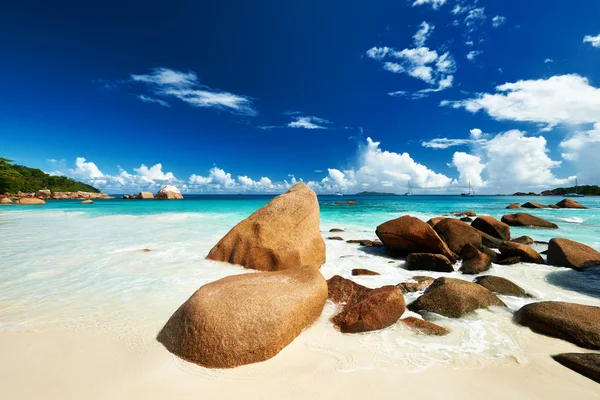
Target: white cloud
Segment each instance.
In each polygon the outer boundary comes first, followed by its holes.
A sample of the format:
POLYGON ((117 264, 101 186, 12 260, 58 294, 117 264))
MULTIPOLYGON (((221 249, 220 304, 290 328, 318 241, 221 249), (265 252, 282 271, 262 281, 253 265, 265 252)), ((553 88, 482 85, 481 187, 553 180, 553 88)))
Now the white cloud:
POLYGON ((497 28, 502 25, 506 22, 506 17, 497 15, 492 19, 492 26, 495 28, 497 28))
POLYGON ((85 180, 96 179, 104 177, 104 175, 98 168, 95 163, 91 162, 87 162, 85 158, 81 157, 76 157, 76 168, 69 171, 76 177, 85 180))
POLYGON ((258 181, 254 181, 250 178, 246 176, 238 176, 237 180, 241 185, 244 190, 253 191, 270 191, 275 189, 276 187, 268 177, 263 177, 258 181))
POLYGON ((529 121, 548 124, 571 123, 591 123, 598 122, 600 115, 600 89, 590 85, 588 80, 578 75, 562 75, 546 79, 532 80, 524 80, 513 83, 506 83, 495 88, 500 93, 490 94, 480 93, 477 97, 459 101, 442 101, 441 105, 450 106, 456 108, 463 108, 473 113, 483 110, 497 120, 529 121))
POLYGON ((473 30, 477 27, 481 25, 484 20, 486 19, 485 10, 484 8, 471 8, 468 12, 464 20, 465 25, 473 30))
POLYGON ((468 53, 466 57, 468 60, 474 62, 476 57, 482 53, 482 51, 472 51, 468 53))
POLYGON ((170 107, 169 103, 161 99, 156 98, 144 95, 140 95, 136 96, 142 101, 148 103, 155 103, 165 107, 170 107))
POLYGON ((293 128, 314 129, 326 129, 328 128, 322 125, 330 123, 328 120, 322 118, 311 116, 292 117, 295 119, 286 126, 293 128))
POLYGON ((552 63, 554 62, 554 60, 549 58, 546 58, 544 61, 545 64, 552 63))
POLYGON ((430 26, 427 22, 423 21, 420 26, 420 28, 414 36, 413 35, 415 46, 420 47, 424 46, 425 43, 427 39, 428 39, 435 27, 431 25, 430 26))
POLYGON ((238 95, 224 91, 212 89, 204 85, 201 85, 197 76, 194 72, 183 72, 165 68, 156 68, 148 74, 131 75, 132 81, 144 84, 148 86, 154 96, 141 95, 137 97, 144 102, 151 102, 160 104, 164 106, 168 106, 167 102, 158 97, 174 97, 192 106, 206 108, 213 108, 227 111, 243 115, 254 116, 258 114, 249 97, 238 95))
POLYGON ((222 169, 215 166, 209 171, 209 175, 207 177, 201 176, 195 174, 191 175, 188 181, 189 185, 204 186, 211 186, 212 189, 220 190, 221 189, 233 188, 235 185, 235 180, 231 176, 231 174, 226 172, 222 169))
POLYGON ((436 138, 429 141, 424 141, 422 144, 423 147, 438 149, 445 149, 451 147, 466 145, 473 143, 473 140, 469 139, 458 139, 440 138, 436 138))
POLYGON ((481 175, 486 166, 485 164, 481 163, 481 157, 461 152, 455 152, 453 156, 452 163, 451 165, 457 169, 459 173, 459 177, 458 182, 464 186, 469 184, 474 187, 483 187, 487 183, 483 181, 481 175))
POLYGON ((600 142, 600 121, 599 123, 595 123, 592 129, 587 131, 577 131, 568 138, 562 141, 559 146, 565 150, 566 152, 562 154, 562 157, 567 160, 575 161, 580 159, 580 154, 585 152, 586 153, 593 152, 593 158, 597 158, 597 152, 600 142))
POLYGON ((431 5, 431 7, 435 10, 436 10, 440 7, 445 4, 447 0, 415 0, 412 5, 414 7, 422 5, 431 5))
POLYGON ((134 168, 141 180, 145 181, 148 183, 153 183, 156 181, 176 181, 177 179, 172 172, 163 173, 162 168, 162 164, 158 163, 150 168, 143 164, 138 168, 134 168))
POLYGON ((478 128, 475 128, 470 130, 470 135, 472 139, 479 139, 482 135, 482 130, 478 128))
POLYGON ((600 47, 600 34, 596 36, 586 35, 583 40, 584 43, 589 43, 594 47, 600 47))

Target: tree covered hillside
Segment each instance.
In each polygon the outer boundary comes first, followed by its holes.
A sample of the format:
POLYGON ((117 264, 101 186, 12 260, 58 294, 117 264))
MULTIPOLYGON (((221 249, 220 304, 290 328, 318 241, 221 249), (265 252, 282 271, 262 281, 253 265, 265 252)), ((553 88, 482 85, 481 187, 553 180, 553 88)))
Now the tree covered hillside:
POLYGON ((20 191, 25 192, 33 192, 43 189, 49 189, 54 192, 71 192, 82 191, 99 193, 99 190, 91 186, 63 176, 51 176, 38 169, 30 168, 22 165, 12 164, 12 160, 0 157, 0 193, 16 193, 20 191))

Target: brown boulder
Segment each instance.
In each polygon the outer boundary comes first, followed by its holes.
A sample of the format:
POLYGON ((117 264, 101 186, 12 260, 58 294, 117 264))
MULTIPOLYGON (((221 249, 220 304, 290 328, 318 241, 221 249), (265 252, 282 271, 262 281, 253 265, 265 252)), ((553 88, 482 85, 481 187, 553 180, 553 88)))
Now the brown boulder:
POLYGON ((515 321, 520 324, 528 327, 536 332, 561 339, 569 341, 581 347, 592 349, 600 349, 600 307, 577 304, 573 303, 545 301, 526 305, 515 313, 515 321))
POLYGON ((555 229, 559 227, 555 224, 538 217, 525 213, 517 213, 515 214, 507 214, 502 217, 501 221, 511 226, 530 226, 555 229))
POLYGON ((1 199, 0 197, 0 204, 11 204, 13 203, 12 199, 6 197, 2 197, 1 199))
POLYGON ((338 326, 343 333, 358 333, 382 329, 392 325, 400 318, 406 309, 404 298, 400 289, 395 286, 385 286, 369 291, 363 299, 354 303, 347 304, 340 313, 333 317, 332 321, 338 326))
POLYGON ((493 306, 506 306, 503 302, 490 291, 482 286, 474 283, 458 279, 441 277, 435 280, 424 294, 408 306, 409 310, 417 312, 423 310, 436 313, 447 317, 458 318, 477 309, 493 306))
POLYGON ((577 202, 577 201, 570 199, 567 198, 562 200, 555 205, 559 207, 560 208, 567 208, 582 209, 586 209, 589 207, 586 207, 577 202))
POLYGON ((338 275, 336 275, 327 280, 328 290, 328 299, 335 303, 345 303, 350 304, 359 301, 365 297, 367 293, 373 290, 338 275))
POLYGON ((325 280, 316 268, 295 268, 282 271, 245 274, 227 277, 203 286, 190 297, 172 316, 156 338, 171 352, 183 359, 209 368, 229 368, 266 360, 274 356, 297 337, 300 333, 320 316, 327 298, 327 285, 325 280))
POLYGON ((594 353, 564 353, 552 356, 553 359, 568 368, 600 384, 600 354, 594 353))
POLYGON ((337 236, 331 236, 333 237, 328 237, 328 240, 342 241, 345 240, 341 237, 337 236))
POLYGON ((354 269, 350 272, 353 276, 370 275, 381 275, 377 272, 366 269, 354 269))
POLYGON ((412 253, 407 258, 405 265, 405 269, 413 271, 418 270, 441 272, 453 272, 454 269, 452 264, 448 258, 440 254, 424 253, 412 253))
POLYGON ((600 265, 600 252, 586 245, 564 238, 555 238, 549 241, 547 257, 548 263, 547 264, 572 268, 580 270, 588 267, 600 265))
POLYGON ((35 193, 35 197, 41 198, 44 199, 48 199, 52 197, 52 194, 50 190, 45 189, 43 190, 39 190, 35 193))
POLYGON ((526 245, 531 245, 535 242, 534 241, 531 237, 527 236, 522 236, 509 240, 512 242, 518 243, 526 245))
POLYGON ((373 241, 366 239, 356 240, 358 239, 353 239, 345 241, 350 244, 359 244, 360 246, 367 247, 372 247, 373 245, 373 241))
POLYGON ((349 201, 345 204, 350 205, 357 205, 357 202, 355 201, 349 201))
POLYGON ((470 217, 461 217, 459 220, 463 222, 469 223, 473 222, 473 219, 470 217))
POLYGON ((435 279, 431 277, 427 276, 413 276, 410 281, 397 284, 396 286, 400 288, 403 294, 421 291, 423 291, 429 287, 433 283, 435 279))
POLYGON ((337 228, 333 228, 328 231, 331 233, 335 233, 344 232, 344 229, 337 228))
POLYGON ((447 218, 445 217, 436 217, 429 219, 426 223, 432 227, 433 227, 439 222, 447 218))
POLYGON ((517 256, 512 256, 514 257, 509 257, 497 260, 496 263, 500 265, 513 265, 517 264, 521 262, 521 258, 517 256))
POLYGON ((413 317, 408 317, 399 321, 411 330, 423 334, 427 335, 440 336, 446 335, 450 332, 445 328, 433 323, 419 318, 413 317))
POLYGON ((513 204, 509 204, 506 208, 507 209, 516 209, 521 208, 520 204, 516 203, 511 203, 513 204))
POLYGON ((183 197, 180 192, 175 186, 171 185, 166 185, 161 188, 159 192, 158 191, 154 197, 154 198, 160 200, 181 200, 184 198, 183 197))
POLYGON ((379 240, 375 240, 371 241, 371 243, 372 247, 382 247, 384 246, 382 242, 379 240))
POLYGON ((476 278, 474 282, 486 288, 492 292, 497 294, 510 296, 521 297, 533 297, 519 286, 507 279, 501 277, 493 276, 487 276, 481 276, 476 278))
POLYGON ((462 251, 460 255, 463 260, 461 266, 462 267, 458 270, 464 274, 478 274, 486 271, 490 269, 491 263, 491 259, 485 254, 472 245, 468 244, 464 246, 462 251))
POLYGON ((531 247, 527 245, 522 244, 513 242, 505 242, 500 248, 501 258, 500 256, 501 261, 511 257, 520 257, 521 262, 530 263, 544 264, 544 261, 540 254, 531 247))
POLYGON ((376 230, 376 234, 383 243, 387 250, 393 255, 407 255, 411 253, 423 252, 441 254, 448 257, 452 262, 456 257, 450 250, 444 241, 438 235, 431 226, 422 221, 417 218, 409 216, 404 216, 397 219, 388 221, 378 226, 376 230))
POLYGON ((88 199, 86 200, 84 200, 77 203, 79 204, 93 204, 93 200, 89 199, 88 199))
POLYGON ((528 202, 521 205, 522 208, 539 209, 548 208, 548 206, 547 205, 543 205, 539 203, 535 202, 528 202))
POLYGON ((452 215, 460 217, 475 217, 476 215, 475 211, 473 210, 465 210, 467 211, 457 212, 452 212, 451 215, 452 215))
POLYGON ((483 253, 489 257, 492 263, 494 263, 497 261, 498 255, 497 253, 484 245, 479 247, 478 250, 483 253))
POLYGON ((461 252, 463 247, 467 244, 471 244, 476 247, 482 246, 482 238, 478 231, 474 228, 455 219, 447 218, 439 222, 434 227, 434 229, 447 244, 451 251, 457 254, 461 252))
POLYGON ((226 234, 212 249, 208 255, 207 259, 241 265, 247 268, 269 271, 308 266, 317 268, 325 263, 325 244, 319 230, 320 219, 318 202, 315 194, 305 183, 298 183, 287 192, 274 198, 267 204, 239 223, 226 234))
POLYGON ((510 226, 490 216, 481 216, 476 219, 471 225, 472 227, 477 229, 493 237, 504 240, 510 240, 510 226))
POLYGON ((150 192, 141 192, 135 197, 138 199, 154 199, 154 195, 150 192))
POLYGON ((43 200, 38 198, 31 198, 21 197, 23 198, 19 198, 16 202, 16 204, 29 205, 40 205, 45 204, 47 203, 43 200))

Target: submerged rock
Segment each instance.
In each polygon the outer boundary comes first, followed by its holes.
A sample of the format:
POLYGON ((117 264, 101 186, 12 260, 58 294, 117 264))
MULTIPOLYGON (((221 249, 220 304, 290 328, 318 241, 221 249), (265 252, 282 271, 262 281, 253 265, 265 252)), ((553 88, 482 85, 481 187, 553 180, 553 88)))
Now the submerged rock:
POLYGON ((377 272, 366 269, 354 269, 350 272, 353 276, 370 275, 381 275, 377 272))
POLYGON ((485 254, 472 245, 468 244, 464 246, 462 251, 460 255, 463 260, 461 266, 462 267, 458 270, 464 274, 478 274, 486 271, 490 269, 491 263, 491 259, 485 254))
POLYGON ((399 321, 411 330, 423 334, 427 335, 440 336, 446 335, 449 333, 448 329, 428 321, 419 318, 413 317, 408 317, 399 321))
POLYGON ((357 202, 355 201, 349 201, 345 204, 350 205, 357 205, 357 202))
POLYGON ((423 291, 429 287, 433 283, 435 279, 431 277, 427 276, 413 276, 410 281, 397 284, 396 286, 400 288, 403 294, 421 291, 423 291))
POLYGON ((416 270, 420 270, 440 272, 453 272, 454 269, 452 264, 448 258, 440 254, 424 253, 412 253, 407 258, 405 265, 405 269, 413 271, 416 270))
POLYGON ((296 338, 306 327, 310 325, 320 316, 327 298, 327 285, 325 280, 316 268, 295 268, 282 271, 237 275, 224 278, 203 286, 190 297, 172 316, 161 331, 157 338, 169 351, 183 359, 210 368, 228 368, 263 361, 273 357, 296 338))
POLYGON ((388 221, 378 226, 376 230, 376 234, 390 253, 395 256, 401 256, 420 252, 442 254, 452 261, 456 258, 446 244, 438 235, 431 226, 417 218, 413 217, 407 215, 393 220, 388 221))
POLYGON ((497 294, 510 296, 521 297, 532 297, 523 289, 519 286, 507 279, 501 277, 493 276, 481 276, 476 278, 474 282, 486 288, 492 292, 497 294))
POLYGON ((566 367, 600 384, 600 354, 594 353, 564 353, 552 356, 554 360, 566 367))
POLYGON ((407 307, 412 311, 418 312, 423 310, 436 313, 451 318, 458 318, 466 314, 481 308, 486 308, 492 306, 506 306, 503 302, 489 290, 480 285, 470 282, 458 279, 442 277, 437 279, 431 284, 426 292, 407 307))
POLYGON ((586 209, 589 207, 586 207, 577 202, 577 201, 570 199, 567 198, 562 200, 555 205, 559 207, 560 208, 567 208, 582 209, 586 209))
POLYGON ((340 313, 333 317, 332 321, 338 326, 343 333, 355 333, 366 332, 385 328, 397 322, 404 312, 406 308, 404 299, 401 290, 395 286, 383 286, 383 287, 371 290, 359 301, 352 303, 346 305, 340 313))
POLYGON ((555 238, 549 241, 547 257, 548 264, 553 265, 567 267, 579 270, 589 267, 600 265, 600 252, 584 244, 563 238, 555 238))
POLYGON ((184 198, 183 197, 180 192, 175 186, 169 185, 164 185, 160 190, 154 197, 155 199, 164 200, 181 200, 184 198))
POLYGON ((77 203, 80 204, 93 204, 93 200, 89 199, 85 200, 77 203))
POLYGON ((305 183, 298 183, 287 192, 272 199, 269 203, 235 226, 214 246, 208 255, 207 259, 241 265, 247 268, 269 271, 308 266, 317 268, 325 263, 325 244, 319 230, 320 217, 319 212, 319 207, 315 193, 305 183))
POLYGON ((520 257, 521 262, 530 263, 544 264, 544 260, 539 253, 529 246, 518 243, 510 242, 505 242, 500 248, 501 256, 499 261, 505 260, 511 257, 520 257))
POLYGON ((480 234, 477 229, 474 228, 455 219, 447 218, 435 224, 434 229, 447 244, 451 251, 457 254, 461 253, 462 249, 466 244, 470 244, 476 247, 482 246, 482 239, 480 234))
POLYGON ((526 305, 515 313, 515 321, 520 324, 528 327, 536 332, 568 341, 573 343, 581 347, 592 349, 600 349, 600 307, 577 304, 573 303, 545 301, 526 305))
POLYGON ((471 225, 472 227, 493 237, 504 240, 509 240, 511 235, 510 230, 510 226, 505 223, 498 220, 490 216, 479 216, 471 225))
POLYGON ((501 221, 511 226, 529 226, 547 228, 553 229, 557 229, 559 227, 557 225, 541 218, 525 213, 517 213, 515 214, 508 214, 503 216, 501 221))

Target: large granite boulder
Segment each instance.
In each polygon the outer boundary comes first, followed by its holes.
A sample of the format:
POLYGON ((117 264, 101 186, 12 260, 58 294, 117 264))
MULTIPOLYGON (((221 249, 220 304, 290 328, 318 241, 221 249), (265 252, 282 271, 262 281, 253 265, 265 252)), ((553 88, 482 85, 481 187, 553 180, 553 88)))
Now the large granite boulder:
POLYGON ((429 225, 432 227, 433 227, 439 222, 447 218, 445 217, 439 216, 441 217, 435 217, 428 220, 427 223, 429 225))
POLYGON ((413 317, 408 317, 399 321, 402 323, 409 329, 418 333, 426 335, 439 336, 447 335, 449 332, 446 328, 425 320, 419 318, 413 317))
POLYGON ((437 223, 434 227, 434 229, 447 244, 451 251, 457 254, 461 253, 462 249, 466 244, 470 244, 476 247, 482 246, 482 239, 480 233, 474 228, 458 220, 451 218, 447 218, 437 223))
POLYGON ((183 197, 180 192, 175 186, 169 185, 165 185, 158 191, 154 197, 155 199, 164 200, 181 200, 184 198, 183 197))
POLYGON ((447 257, 440 254, 424 253, 412 253, 407 258, 405 265, 405 269, 413 271, 416 270, 422 270, 438 272, 453 272, 454 270, 453 265, 447 257))
POLYGON ((530 246, 518 243, 512 242, 504 242, 500 247, 500 251, 501 255, 500 260, 504 260, 513 257, 520 257, 521 262, 530 263, 544 264, 544 260, 539 253, 530 246))
POLYGON ((203 286, 190 297, 173 315, 160 332, 157 338, 168 350, 183 359, 210 368, 229 368, 266 360, 274 356, 297 337, 300 333, 320 316, 327 298, 327 283, 318 270, 313 268, 295 268, 282 271, 259 273, 251 273, 227 277, 203 286))
POLYGON ((548 208, 548 206, 547 205, 543 205, 539 203, 535 202, 527 202, 521 205, 522 208, 539 209, 548 208))
POLYGON ((412 311, 427 311, 436 313, 447 317, 458 318, 466 314, 481 308, 486 308, 492 306, 506 306, 496 295, 482 286, 474 283, 458 279, 442 277, 437 279, 431 284, 426 292, 407 307, 412 311))
POLYGON ((573 303, 545 301, 526 305, 515 313, 515 321, 520 324, 529 327, 535 332, 566 340, 584 348, 595 349, 600 349, 600 307, 577 304, 573 303))
POLYGON ((16 204, 27 205, 40 205, 45 204, 47 203, 43 200, 38 198, 31 198, 21 197, 23 198, 19 198, 16 202, 16 204))
POLYGON ((532 296, 519 286, 514 283, 508 279, 496 276, 491 276, 481 276, 476 278, 474 282, 486 288, 492 292, 497 294, 511 296, 527 298, 532 296))
POLYGON ((557 225, 541 218, 525 213, 517 213, 515 214, 508 214, 503 216, 501 220, 503 222, 510 226, 520 226, 524 227, 528 226, 545 228, 556 229, 559 227, 557 225))
POLYGON ((358 268, 356 269, 352 269, 351 274, 354 276, 371 276, 380 275, 380 273, 368 269, 358 268))
POLYGON ((570 199, 567 198, 562 200, 555 205, 559 207, 560 208, 565 208, 582 209, 586 209, 589 207, 586 207, 577 202, 577 201, 570 199))
POLYGON ((318 268, 325 263, 325 244, 320 233, 320 222, 319 207, 316 195, 305 183, 298 183, 287 192, 275 198, 230 230, 212 249, 206 258, 211 260, 228 262, 250 268, 267 271, 272 271, 305 266, 318 268))
POLYGON ((45 189, 41 190, 39 190, 35 193, 35 197, 46 199, 48 199, 52 197, 52 195, 51 190, 45 189))
POLYGON ((562 353, 551 357, 564 366, 600 384, 600 354, 596 353, 562 353))
POLYGON ((549 241, 547 257, 548 264, 553 265, 567 267, 579 270, 589 267, 600 265, 600 252, 584 244, 563 238, 555 238, 549 241))
POLYGON ((513 203, 509 204, 506 208, 507 209, 516 209, 521 208, 521 205, 517 203, 513 203))
POLYGON ((390 253, 395 256, 404 256, 413 253, 423 252, 427 253, 442 254, 452 261, 454 261, 455 257, 446 244, 438 235, 431 226, 417 218, 413 217, 407 215, 393 220, 388 221, 378 226, 376 230, 376 234, 390 253))
POLYGON ((535 243, 535 242, 532 237, 526 236, 522 236, 509 240, 512 242, 518 243, 526 245, 531 245, 535 243))
POLYGON ((0 198, 0 204, 13 204, 13 203, 12 199, 11 199, 7 197, 4 197, 0 198))
POLYGON ((510 230, 510 226, 490 216, 481 216, 476 218, 471 225, 471 227, 475 228, 487 234, 499 239, 505 240, 509 240, 511 236, 510 230))
POLYGON ((464 274, 478 274, 486 271, 490 269, 492 260, 484 253, 478 250, 479 249, 470 244, 466 244, 463 248, 461 252, 462 264, 459 270, 461 272, 464 274))
POLYGON ((154 199, 154 195, 150 192, 141 192, 135 197, 138 199, 154 199))
POLYGON ((406 309, 404 298, 400 289, 395 286, 384 286, 379 288, 370 290, 360 301, 347 304, 340 313, 333 317, 332 321, 338 326, 343 333, 357 333, 377 330, 385 328, 397 322, 406 309))
POLYGON ((363 299, 372 289, 359 284, 351 280, 342 277, 338 275, 335 275, 327 281, 328 289, 328 299, 337 304, 343 303, 348 304, 357 302, 363 299))

